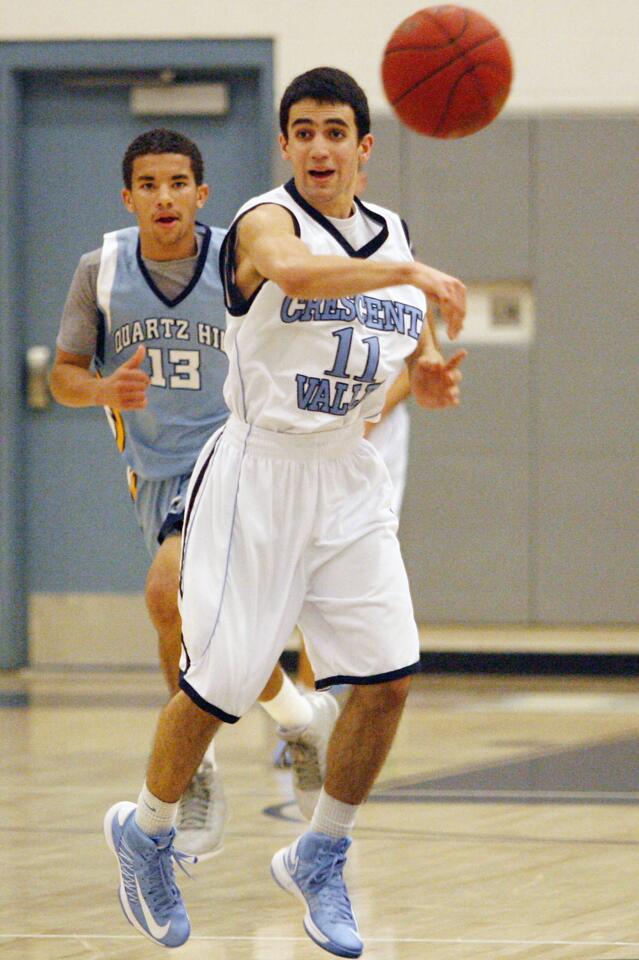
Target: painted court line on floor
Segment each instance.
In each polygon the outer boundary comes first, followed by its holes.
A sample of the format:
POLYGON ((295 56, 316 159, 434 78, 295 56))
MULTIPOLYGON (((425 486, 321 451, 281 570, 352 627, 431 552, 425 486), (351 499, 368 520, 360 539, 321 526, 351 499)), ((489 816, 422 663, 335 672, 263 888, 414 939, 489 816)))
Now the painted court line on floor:
MULTIPOLYGON (((639 947, 639 941, 567 940, 478 939, 472 938, 433 938, 387 937, 381 938, 365 937, 366 944, 397 943, 409 943, 430 945, 511 946, 568 946, 591 947, 639 947)), ((63 940, 86 941, 103 940, 134 941, 140 939, 140 935, 78 934, 38 934, 20 933, 16 934, 0 933, 0 940, 63 940)), ((191 935, 189 941, 209 942, 308 942, 309 937, 238 936, 191 935)))

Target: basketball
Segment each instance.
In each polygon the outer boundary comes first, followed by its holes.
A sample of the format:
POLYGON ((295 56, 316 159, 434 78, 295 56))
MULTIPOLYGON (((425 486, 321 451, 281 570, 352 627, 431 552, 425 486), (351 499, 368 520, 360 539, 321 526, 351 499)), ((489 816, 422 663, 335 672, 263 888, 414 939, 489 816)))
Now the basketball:
POLYGON ((385 47, 382 64, 382 81, 386 95, 401 122, 418 133, 432 137, 447 139, 464 137, 476 132, 492 122, 506 103, 512 80, 512 61, 508 45, 497 27, 486 17, 470 9, 451 5, 429 7, 418 11, 406 19, 396 28, 385 47))

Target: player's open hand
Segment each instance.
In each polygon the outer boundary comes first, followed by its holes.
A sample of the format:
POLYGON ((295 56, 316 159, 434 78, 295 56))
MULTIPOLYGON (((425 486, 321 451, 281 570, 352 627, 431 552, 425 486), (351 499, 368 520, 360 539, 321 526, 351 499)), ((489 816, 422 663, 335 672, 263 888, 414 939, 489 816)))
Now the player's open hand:
POLYGON ((418 404, 429 409, 442 409, 459 405, 460 399, 460 391, 459 387, 462 377, 460 365, 467 355, 467 350, 458 350, 447 362, 436 350, 426 353, 417 358, 411 370, 411 390, 418 404))
POLYGON ((426 294, 438 304, 442 318, 446 326, 449 339, 454 340, 462 330, 466 312, 466 288, 462 282, 455 278, 421 263, 416 265, 418 269, 418 285, 426 294))
POLYGON ((109 376, 99 381, 99 401, 105 406, 121 410, 127 410, 144 409, 147 404, 147 390, 150 384, 150 377, 141 367, 146 355, 146 350, 144 346, 140 345, 134 354, 122 364, 109 376))

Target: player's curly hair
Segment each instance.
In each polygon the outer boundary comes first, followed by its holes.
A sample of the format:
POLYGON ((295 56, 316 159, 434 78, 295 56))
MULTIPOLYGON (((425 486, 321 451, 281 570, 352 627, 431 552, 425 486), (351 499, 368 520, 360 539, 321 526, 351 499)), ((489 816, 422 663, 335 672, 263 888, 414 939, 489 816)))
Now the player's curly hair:
POLYGON ((349 74, 336 68, 326 67, 318 67, 310 70, 296 77, 285 90, 280 103, 279 116, 280 129, 284 137, 288 137, 288 120, 291 107, 296 103, 305 99, 311 99, 320 103, 345 104, 352 106, 360 140, 370 132, 370 113, 366 94, 349 74))
POLYGON ((187 137, 174 131, 162 128, 155 128, 140 135, 131 142, 124 155, 122 163, 122 173, 125 186, 129 191, 132 187, 132 174, 134 160, 138 157, 153 154, 173 153, 182 155, 190 158, 195 181, 198 186, 203 183, 204 171, 204 163, 199 149, 195 143, 187 137))

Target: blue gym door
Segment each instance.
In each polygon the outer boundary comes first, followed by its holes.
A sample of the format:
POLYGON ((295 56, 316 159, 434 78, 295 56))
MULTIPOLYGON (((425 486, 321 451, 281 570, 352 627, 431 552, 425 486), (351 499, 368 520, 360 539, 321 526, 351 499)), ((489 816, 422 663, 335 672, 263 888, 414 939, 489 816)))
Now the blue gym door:
MULTIPOLYGON (((220 77, 229 86, 230 110, 225 116, 132 117, 126 78, 115 73, 85 84, 59 71, 26 76, 23 91, 23 151, 20 175, 22 223, 19 305, 25 348, 38 343, 54 349, 59 320, 72 274, 81 254, 100 245, 103 232, 135 222, 121 205, 121 158, 128 143, 141 132, 154 126, 172 127, 195 139, 202 151, 212 196, 200 215, 205 222, 226 226, 243 200, 270 187, 270 153, 258 139, 260 100, 257 77, 227 73, 220 77)), ((25 449, 23 488, 26 500, 26 575, 33 619, 33 601, 46 599, 45 623, 55 648, 56 605, 68 595, 85 595, 88 603, 100 595, 141 593, 148 562, 127 490, 123 464, 116 450, 103 411, 96 409, 72 410, 52 403, 44 412, 24 409, 23 438, 25 449)), ((91 643, 84 624, 78 623, 78 649, 62 656, 70 662, 92 662, 81 654, 83 646, 91 643)), ((40 638, 38 660, 48 662, 40 638)), ((51 652, 52 663, 60 656, 51 652)))

